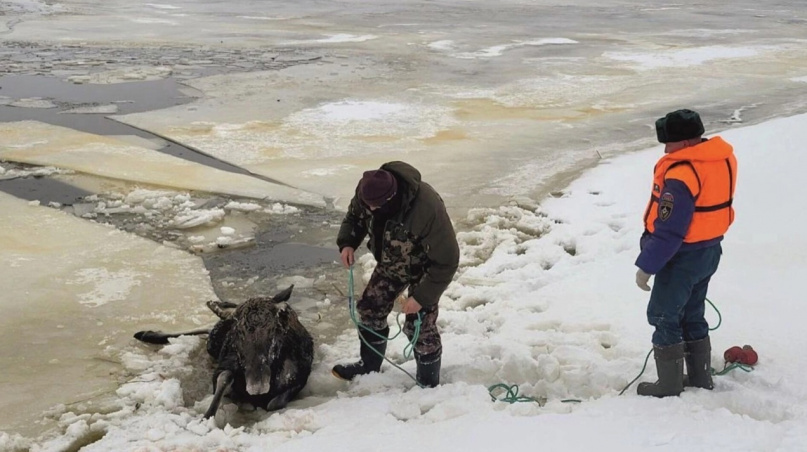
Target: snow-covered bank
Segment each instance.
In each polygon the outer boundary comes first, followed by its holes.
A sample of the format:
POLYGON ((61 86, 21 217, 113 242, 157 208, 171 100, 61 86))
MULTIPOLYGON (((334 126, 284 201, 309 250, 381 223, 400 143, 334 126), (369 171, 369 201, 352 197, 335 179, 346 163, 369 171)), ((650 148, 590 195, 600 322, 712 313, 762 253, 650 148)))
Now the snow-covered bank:
MULTIPOLYGON (((713 333, 713 365, 720 368, 722 351, 733 345, 752 344, 761 356, 754 373, 734 372, 716 379, 715 391, 688 390, 680 397, 657 400, 636 396, 632 388, 622 396, 616 395, 639 371, 649 347, 651 330, 644 318, 646 294, 633 285, 634 265, 652 165, 661 154, 660 147, 608 160, 573 183, 561 197, 543 200, 540 206, 510 206, 470 213, 479 226, 460 234, 463 253, 462 272, 443 298, 440 323, 445 347, 443 385, 430 391, 415 388, 407 376, 390 367, 350 384, 335 381, 328 371, 332 364, 355 355, 355 333, 347 330, 334 345, 319 345, 320 361, 302 398, 279 413, 236 413, 232 406, 218 418, 240 426, 220 428, 200 418, 208 399, 185 407, 180 377, 190 371, 187 355, 202 346, 199 338, 181 338, 157 353, 144 349, 133 350, 124 361, 142 375, 118 391, 123 409, 109 414, 61 415, 66 435, 32 445, 32 450, 58 450, 73 438, 107 434, 84 450, 284 450, 409 450, 423 443, 436 450, 591 450, 764 450, 799 451, 807 439, 807 388, 802 381, 807 365, 797 354, 807 342, 799 331, 807 310, 800 303, 800 277, 807 269, 807 239, 795 229, 804 222, 804 212, 784 200, 787 194, 797 194, 800 175, 807 169, 807 157, 800 147, 807 139, 807 114, 720 134, 735 146, 740 168, 736 200, 737 220, 725 241, 723 261, 708 296, 723 313, 723 325, 713 333), (547 399, 546 405, 491 403, 486 387, 499 382, 518 384, 523 394, 547 399), (582 404, 562 403, 564 398, 579 398, 582 404)), ((391 344, 391 359, 402 361, 403 341, 391 344)), ((0 445, 12 448, 23 439, 2 435, 0 445)), ((655 377, 652 362, 644 378, 655 377)), ((403 365, 412 371, 413 361, 403 365)))

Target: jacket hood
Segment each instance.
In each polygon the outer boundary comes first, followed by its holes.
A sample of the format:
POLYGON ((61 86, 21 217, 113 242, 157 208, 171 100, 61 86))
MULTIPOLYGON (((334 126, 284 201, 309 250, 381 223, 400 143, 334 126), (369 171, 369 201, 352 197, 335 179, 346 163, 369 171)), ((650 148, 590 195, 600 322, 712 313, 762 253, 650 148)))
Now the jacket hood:
POLYGON ((406 189, 402 196, 402 210, 408 210, 411 203, 415 198, 420 188, 421 182, 421 174, 416 168, 404 162, 398 161, 394 161, 383 164, 380 168, 392 173, 397 177, 405 184, 406 189))
POLYGON ((733 154, 733 147, 720 137, 714 137, 698 144, 667 155, 666 157, 672 160, 703 161, 717 161, 724 160, 733 154))

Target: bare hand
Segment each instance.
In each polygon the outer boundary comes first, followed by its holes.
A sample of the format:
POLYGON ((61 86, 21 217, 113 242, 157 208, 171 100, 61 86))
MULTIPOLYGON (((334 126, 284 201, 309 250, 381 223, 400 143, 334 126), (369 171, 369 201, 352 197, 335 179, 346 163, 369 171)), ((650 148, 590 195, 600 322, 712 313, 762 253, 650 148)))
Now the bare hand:
POLYGON ((344 247, 341 252, 341 261, 343 265, 347 268, 354 264, 355 260, 354 255, 354 248, 350 247, 344 247))
POLYGON ((422 308, 421 304, 414 299, 414 297, 410 296, 404 302, 402 308, 402 312, 406 314, 415 314, 419 312, 422 308))

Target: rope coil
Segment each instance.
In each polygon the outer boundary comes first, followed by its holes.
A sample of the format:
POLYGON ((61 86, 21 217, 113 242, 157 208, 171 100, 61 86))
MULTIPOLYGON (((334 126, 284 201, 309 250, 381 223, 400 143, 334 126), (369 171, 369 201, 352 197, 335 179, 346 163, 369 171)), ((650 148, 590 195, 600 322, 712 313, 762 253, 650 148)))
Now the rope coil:
POLYGON ((509 386, 503 383, 499 383, 491 386, 488 389, 492 401, 497 401, 506 402, 511 404, 519 402, 535 402, 543 406, 543 402, 535 398, 521 395, 518 394, 519 390, 518 385, 514 384, 509 386), (498 398, 492 394, 497 389, 504 389, 505 393, 502 398, 498 398))
MULTIPOLYGON (((353 264, 349 267, 348 290, 348 298, 350 318, 356 327, 362 329, 371 333, 379 339, 383 339, 389 342, 395 339, 404 331, 400 321, 400 311, 396 316, 396 320, 399 330, 393 337, 386 337, 378 333, 374 330, 362 324, 357 318, 354 287, 354 277, 353 264)), ((414 326, 414 330, 412 338, 404 348, 404 358, 409 359, 413 355, 415 345, 419 337, 422 323, 421 313, 417 312, 417 319, 413 322, 414 326)), ((417 379, 399 365, 395 363, 381 353, 366 340, 363 335, 359 334, 360 340, 371 350, 393 366, 404 373, 412 379, 418 386, 423 387, 417 380, 417 379)))

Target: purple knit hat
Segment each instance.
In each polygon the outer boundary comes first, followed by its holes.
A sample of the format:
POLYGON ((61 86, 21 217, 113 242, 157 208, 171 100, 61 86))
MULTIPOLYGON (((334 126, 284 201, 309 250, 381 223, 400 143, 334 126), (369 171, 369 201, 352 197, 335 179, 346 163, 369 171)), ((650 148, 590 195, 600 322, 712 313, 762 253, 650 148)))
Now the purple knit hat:
POLYGON ((359 185, 359 193, 362 200, 368 205, 372 207, 379 207, 395 195, 397 191, 397 182, 393 174, 383 169, 365 171, 359 185))

